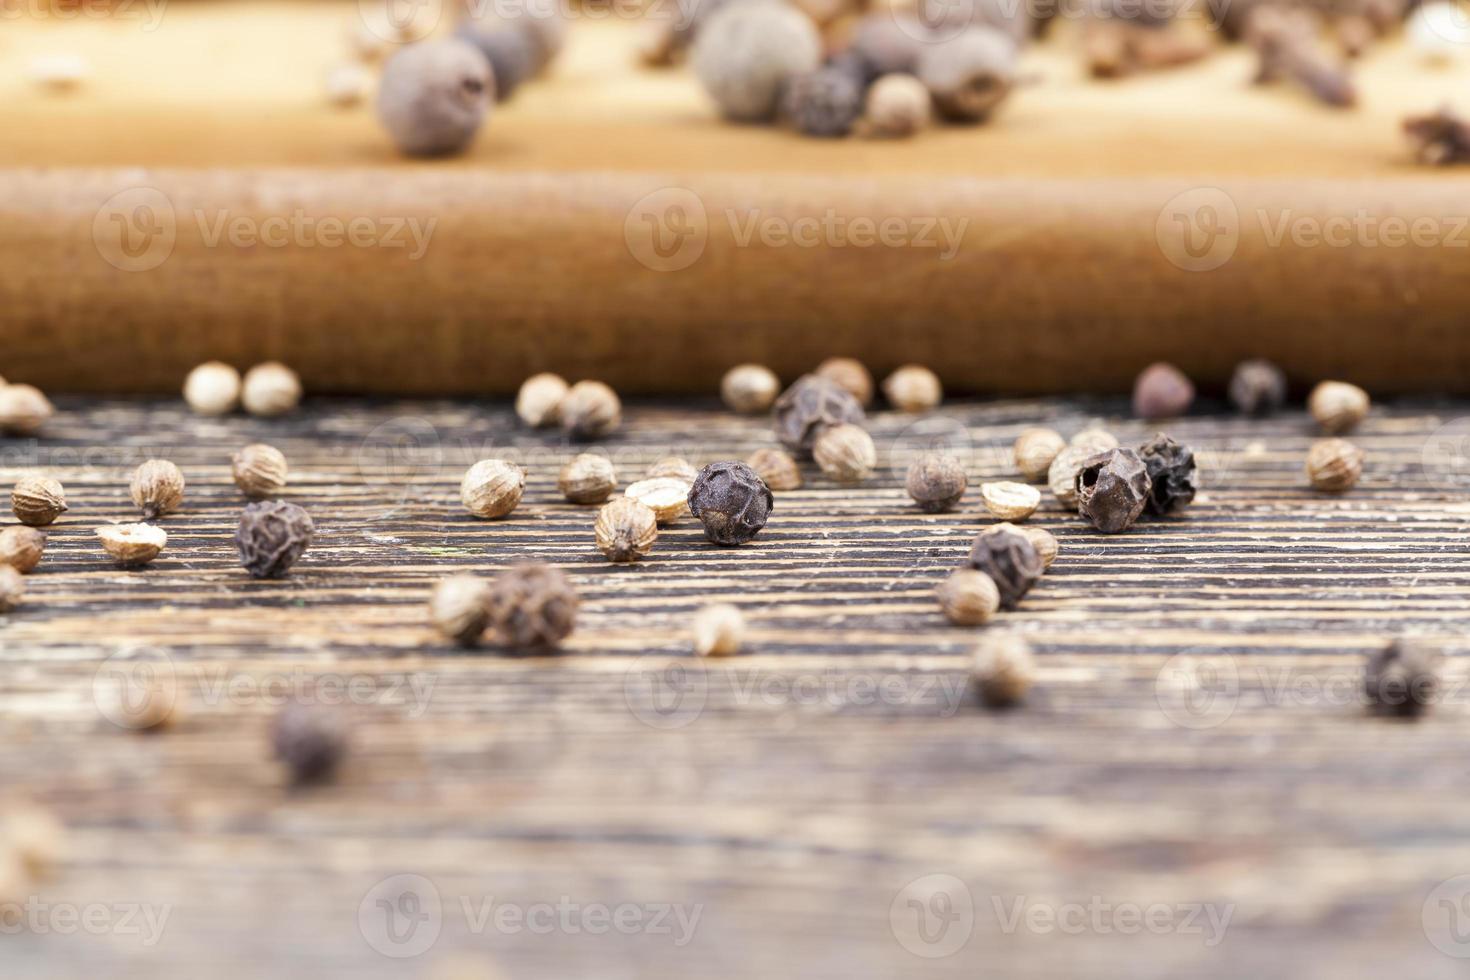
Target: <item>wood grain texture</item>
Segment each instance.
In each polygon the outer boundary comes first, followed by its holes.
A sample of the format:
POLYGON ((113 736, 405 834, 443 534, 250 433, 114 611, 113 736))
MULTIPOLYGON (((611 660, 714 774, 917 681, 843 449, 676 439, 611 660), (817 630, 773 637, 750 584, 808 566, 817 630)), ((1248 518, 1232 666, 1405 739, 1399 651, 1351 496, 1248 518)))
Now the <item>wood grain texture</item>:
MULTIPOLYGON (((943 623, 932 590, 983 523, 975 483, 1011 475, 1007 447, 1021 427, 1043 421, 1069 434, 1099 417, 1128 444, 1153 433, 1108 401, 952 403, 930 418, 875 414, 882 472, 861 488, 838 488, 810 473, 806 488, 779 495, 771 523, 750 547, 718 549, 688 519, 663 533, 649 562, 612 568, 592 548, 593 510, 560 502, 554 474, 578 447, 517 428, 505 405, 312 400, 293 418, 197 420, 172 402, 66 400, 41 440, 0 442, 0 480, 40 468, 64 481, 72 509, 55 528, 24 607, 0 620, 0 798, 37 800, 66 821, 71 836, 58 872, 36 895, 50 909, 100 902, 171 911, 156 945, 116 927, 96 936, 28 929, 4 936, 6 971, 17 976, 627 977, 720 976, 1288 977, 1459 976, 1452 934, 1422 926, 1443 912, 1432 889, 1470 870, 1470 846, 1459 797, 1470 718, 1465 706, 1466 532, 1465 402, 1379 408, 1354 438, 1369 453, 1364 483, 1342 498, 1310 493, 1300 468, 1313 428, 1300 412, 1261 422, 1206 415, 1168 427, 1199 450, 1206 489, 1187 515, 1105 538, 1048 500, 1033 520, 1059 536, 1061 556, 1023 605, 987 628, 1025 636, 1039 652, 1040 686, 1022 711, 987 714, 965 693, 965 655, 978 633, 943 623), (566 569, 583 599, 579 626, 562 656, 529 658, 446 649, 424 624, 427 589, 447 571, 485 572, 531 558, 566 569), (230 450, 255 439, 277 444, 292 461, 289 497, 314 513, 320 538, 288 581, 250 582, 229 542, 240 504, 225 467, 230 450), (268 758, 265 729, 281 703, 349 689, 355 752, 336 786, 293 793, 268 758), (1419 725, 1371 720, 1357 699, 1362 656, 1397 634, 1421 634, 1450 654, 1445 703, 1419 725), (190 483, 164 555, 144 572, 112 568, 93 539, 99 522, 131 519, 126 474, 149 455, 175 459, 190 483), (417 958, 383 956, 379 882, 398 873, 423 876, 442 900, 438 941, 417 958), (152 736, 124 732, 106 720, 114 683, 146 662, 174 678, 183 708, 175 730, 152 736), (973 487, 956 515, 922 515, 906 502, 899 475, 913 453, 937 440, 964 456, 973 487), (459 511, 456 486, 470 461, 495 454, 521 460, 529 472, 525 502, 507 521, 480 523, 459 511), (910 882, 952 875, 973 909, 951 925, 969 937, 946 958, 913 931, 910 882), (692 660, 687 627, 693 610, 713 599, 737 602, 751 625, 745 655, 719 663, 692 660), (666 904, 700 914, 687 943, 652 928, 597 936, 582 927, 588 908, 666 904), (523 910, 545 903, 573 909, 546 930, 476 925, 485 900, 523 910), (1183 921, 1198 902, 1230 919, 1219 942, 1206 915, 1183 921), (1163 927, 1143 930, 1121 910, 1153 907, 1163 927)), ((705 404, 632 403, 623 432, 603 444, 625 483, 671 451, 702 463, 772 444, 765 421, 735 419, 705 404)))

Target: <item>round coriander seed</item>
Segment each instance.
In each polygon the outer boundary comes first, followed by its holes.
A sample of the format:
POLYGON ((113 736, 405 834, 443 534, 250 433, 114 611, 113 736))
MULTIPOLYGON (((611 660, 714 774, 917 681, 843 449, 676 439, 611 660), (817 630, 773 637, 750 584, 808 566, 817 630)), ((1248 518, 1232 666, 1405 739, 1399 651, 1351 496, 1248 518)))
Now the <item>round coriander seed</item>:
POLYGON ((1368 414, 1371 402, 1368 394, 1360 387, 1343 382, 1327 381, 1316 386, 1309 397, 1308 406, 1312 415, 1327 433, 1336 434, 1347 432, 1355 428, 1368 414))
POLYGON ((11 500, 13 513, 23 524, 33 527, 40 527, 52 524, 60 515, 68 510, 62 485, 56 480, 45 477, 23 477, 13 488, 11 500))
POLYGON ((855 424, 843 424, 828 428, 818 436, 813 445, 813 457, 824 474, 835 481, 843 483, 858 483, 871 476, 877 464, 877 454, 874 442, 865 429, 855 424))
POLYGON ((566 464, 559 473, 558 482, 559 490, 568 501, 575 504, 598 504, 606 501, 616 487, 617 481, 615 469, 607 457, 593 453, 585 453, 577 456, 566 464))
POLYGON ((665 477, 677 478, 690 486, 698 476, 699 469, 682 457, 665 457, 649 467, 646 474, 648 478, 665 477))
POLYGON ((797 461, 788 453, 778 449, 764 448, 753 453, 746 462, 759 476, 769 489, 779 492, 799 489, 804 482, 797 461))
POLYGON ((883 389, 885 396, 891 405, 899 411, 912 413, 930 411, 937 407, 942 400, 942 385, 939 378, 931 369, 918 365, 907 365, 897 369, 884 380, 883 389))
POLYGON ((244 377, 242 384, 241 401, 246 411, 259 417, 275 417, 289 413, 296 408, 302 396, 302 388, 298 375, 291 369, 280 362, 266 362, 251 368, 244 377))
POLYGON ((284 576, 308 548, 314 535, 314 525, 308 513, 298 505, 280 501, 261 501, 248 504, 243 510, 235 537, 242 565, 254 578, 279 578, 284 576))
POLYGON ((0 384, 0 432, 23 436, 36 434, 54 414, 53 406, 42 392, 33 386, 25 384, 0 384))
POLYGON ((860 127, 861 134, 873 138, 904 138, 912 136, 927 127, 930 122, 932 101, 927 89, 918 79, 907 73, 890 73, 878 78, 869 88, 860 127))
POLYGON ((1059 544, 1054 535, 1042 528, 1028 526, 1019 530, 1026 536, 1042 561, 1044 569, 1049 568, 1057 556, 1059 549, 1059 544))
POLYGON ((6 840, 29 874, 36 879, 48 877, 55 869, 61 857, 64 844, 65 830, 57 819, 48 811, 35 806, 24 805, 7 810, 0 819, 0 839, 6 840))
POLYGON ((943 453, 926 453, 911 464, 906 475, 906 489, 908 494, 923 511, 930 513, 950 512, 961 500, 967 488, 967 480, 963 465, 957 457, 943 453))
POLYGON ((150 459, 141 464, 134 472, 130 486, 130 493, 133 504, 140 508, 145 519, 151 521, 177 510, 183 499, 185 487, 184 476, 175 463, 166 460, 150 459))
POLYGON ((724 402, 732 411, 743 414, 756 414, 769 410, 780 391, 779 378, 769 369, 759 364, 743 364, 730 369, 724 376, 721 383, 721 396, 724 402))
POLYGON ((496 519, 504 517, 514 511, 521 501, 525 483, 525 472, 517 465, 500 459, 486 459, 476 463, 466 472, 461 485, 461 498, 464 506, 474 516, 484 519, 496 519))
POLYGON ((183 395, 190 408, 196 413, 211 416, 225 415, 234 410, 239 403, 242 386, 241 374, 232 366, 219 361, 210 361, 195 367, 186 378, 183 389, 183 395))
POLYGON ((1351 489, 1361 477, 1364 458, 1364 452, 1348 440, 1337 438, 1318 440, 1311 446, 1306 461, 1306 470, 1312 486, 1319 491, 1338 493, 1351 489))
POLYGON ((640 501, 654 511, 657 522, 661 527, 669 525, 688 512, 688 499, 691 483, 675 477, 658 477, 635 482, 626 488, 625 496, 640 501))
POLYGON ((473 141, 490 110, 494 84, 492 67, 480 49, 459 37, 425 41, 403 47, 388 59, 381 74, 377 104, 379 119, 398 149, 406 155, 423 157, 451 155, 465 150, 473 141))
POLYGON ((434 586, 429 603, 429 618, 435 629, 447 638, 464 647, 472 647, 478 643, 490 622, 490 583, 476 575, 458 574, 443 578, 434 586))
POLYGON ((966 626, 983 625, 993 617, 1000 607, 1000 594, 993 580, 986 573, 970 568, 960 568, 953 571, 940 585, 937 591, 940 607, 947 619, 953 624, 966 626))
POLYGON ((570 388, 559 405, 559 420, 563 429, 576 439, 592 439, 607 435, 618 428, 621 422, 621 403, 613 389, 604 383, 596 381, 579 381, 570 388))
POLYGON ((753 469, 740 461, 721 461, 710 464, 703 469, 689 492, 688 501, 691 512, 702 522, 707 538, 713 543, 730 546, 746 543, 758 534, 766 524, 774 504, 772 493, 753 469))
POLYGON ((630 497, 621 497, 611 501, 599 511, 594 527, 597 548, 612 562, 632 562, 648 555, 657 539, 657 520, 652 508, 630 497))
POLYGON ((24 524, 0 529, 0 565, 9 565, 24 573, 32 572, 39 564, 43 556, 46 539, 45 533, 24 524))
POLYGON ((981 487, 982 500, 987 510, 998 519, 1004 521, 1023 521, 1034 513, 1040 504, 1040 491, 1030 485, 1016 482, 1001 481, 984 483, 981 487))
POLYGON ((1023 430, 1018 436, 1012 449, 1016 467, 1026 479, 1033 482, 1044 480, 1053 461, 1068 445, 1060 434, 1051 429, 1035 427, 1023 430))
POLYGON ((986 707, 997 708, 1013 707, 1023 701, 1033 682, 1035 671, 1034 658, 1028 645, 1020 637, 1004 635, 989 635, 980 640, 973 653, 972 666, 972 678, 982 702, 986 707))
POLYGON ((0 613, 10 612, 19 607, 23 600, 26 588, 23 575, 15 567, 8 565, 0 565, 0 613))
POLYGON ((693 624, 694 652, 700 656, 730 656, 739 652, 744 632, 744 618, 739 608, 732 604, 717 603, 705 606, 696 613, 693 624))
POLYGON ((557 374, 541 373, 528 378, 520 387, 515 402, 515 411, 522 421, 533 428, 547 427, 559 423, 559 407, 569 388, 567 382, 557 374))
POLYGON ((97 528, 96 533, 104 549, 123 568, 137 568, 150 562, 157 557, 166 545, 167 535, 163 529, 149 524, 137 523, 133 524, 109 525, 97 528))
POLYGON ((560 569, 545 564, 525 563, 513 566, 496 577, 490 591, 490 616, 500 642, 517 649, 542 649, 555 647, 574 630, 579 601, 570 581, 560 569))
POLYGON ((366 97, 372 85, 372 76, 364 66, 355 62, 344 62, 332 67, 323 78, 323 92, 328 104, 340 108, 349 108, 359 105, 366 97))
POLYGON ((1077 504, 1076 478, 1082 467, 1083 462, 1096 453, 1089 447, 1071 445, 1056 456, 1048 470, 1048 484, 1051 491, 1065 507, 1076 510, 1077 504))
POLYGON ((863 407, 870 405, 874 396, 874 380, 867 368, 858 360, 848 357, 833 357, 825 360, 815 369, 814 374, 833 382, 846 391, 863 407))
POLYGON ((264 499, 280 492, 285 487, 287 480, 287 461, 283 453, 268 444, 255 443, 244 447, 232 455, 232 476, 237 487, 247 499, 264 499))

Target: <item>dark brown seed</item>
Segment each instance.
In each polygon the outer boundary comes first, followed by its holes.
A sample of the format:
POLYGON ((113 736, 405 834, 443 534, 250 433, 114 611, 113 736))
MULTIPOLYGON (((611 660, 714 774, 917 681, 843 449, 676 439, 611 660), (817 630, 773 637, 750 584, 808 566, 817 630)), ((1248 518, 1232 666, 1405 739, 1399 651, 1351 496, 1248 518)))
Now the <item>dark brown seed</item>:
POLYGON ((1046 568, 1027 535, 1007 527, 997 527, 982 532, 976 539, 972 547, 969 562, 972 567, 988 574, 999 590, 1002 608, 1012 609, 1041 577, 1046 568))
POLYGON ((556 647, 575 627, 579 600, 567 576, 561 570, 545 564, 526 563, 513 566, 500 574, 492 584, 489 606, 491 622, 502 643, 516 648, 527 649, 556 647))
POLYGON ((923 511, 934 513, 951 511, 962 497, 967 487, 967 481, 964 467, 956 457, 941 453, 928 453, 916 460, 908 469, 906 483, 907 492, 923 511))
POLYGON ((308 513, 298 505, 281 501, 263 501, 247 505, 243 510, 235 538, 243 565, 254 578, 276 578, 284 576, 310 545, 314 531, 314 525, 308 513))
POLYGON ((1146 509, 1154 515, 1165 515, 1190 503, 1195 498, 1197 469, 1192 450, 1176 442, 1166 434, 1158 433, 1154 439, 1140 448, 1139 454, 1145 465, 1150 483, 1146 509))
POLYGON ((810 458, 813 442, 825 429, 844 423, 862 425, 865 421, 865 414, 857 399, 837 383, 815 375, 804 375, 778 397, 773 409, 775 433, 786 448, 801 458, 810 458))
POLYGON ((272 743, 276 757, 286 765, 294 783, 301 785, 327 782, 334 776, 347 749, 347 726, 340 712, 317 705, 309 706, 297 703, 286 707, 275 719, 272 732, 272 743))
POLYGON ((689 510, 702 521, 708 540, 720 545, 738 545, 749 541, 765 526, 774 503, 771 491, 751 467, 741 461, 720 461, 705 467, 691 488, 688 497, 689 510))
POLYGON ((1135 383, 1133 394, 1133 410, 1136 415, 1145 419, 1160 419, 1177 417, 1187 412, 1194 398, 1194 385, 1179 369, 1167 363, 1160 362, 1151 365, 1141 372, 1135 383))
POLYGON ((1445 108, 1433 114, 1406 118, 1403 122, 1403 129, 1414 149, 1416 160, 1423 164, 1437 166, 1460 164, 1470 162, 1470 125, 1449 109, 1445 108))
POLYGON ((1257 359, 1244 361, 1236 367, 1228 387, 1228 393, 1231 403, 1243 414, 1254 416, 1268 415, 1278 410, 1284 404, 1287 393, 1287 382, 1284 372, 1270 361, 1257 359))
POLYGON ((1150 482, 1146 466, 1137 453, 1126 449, 1115 449, 1094 455, 1084 462, 1076 478, 1079 512, 1103 533, 1119 533, 1131 527, 1145 508, 1150 492, 1150 482))
POLYGON ((1423 714, 1433 704, 1438 684, 1438 673, 1441 657, 1437 651, 1417 641, 1400 639, 1369 657, 1365 672, 1365 691, 1371 711, 1378 714, 1410 718, 1423 714))

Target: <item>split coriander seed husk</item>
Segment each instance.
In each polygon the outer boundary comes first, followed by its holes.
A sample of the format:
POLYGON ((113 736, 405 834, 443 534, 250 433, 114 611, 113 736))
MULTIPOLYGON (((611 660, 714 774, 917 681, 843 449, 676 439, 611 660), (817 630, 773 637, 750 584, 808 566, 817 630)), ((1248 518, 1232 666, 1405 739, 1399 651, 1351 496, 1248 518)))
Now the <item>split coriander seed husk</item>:
POLYGON ((108 525, 97 528, 96 533, 107 553, 123 568, 136 568, 147 564, 157 557, 166 545, 167 535, 163 529, 150 524, 136 523, 134 524, 108 525))
POLYGON ((232 455, 232 473, 235 484, 244 496, 250 499, 264 499, 280 492, 285 487, 287 480, 287 461, 283 453, 268 444, 255 443, 244 447, 232 455))
POLYGON ((1032 515, 1039 506, 1041 497, 1038 490, 1030 485, 1016 482, 1001 481, 982 484, 981 489, 982 499, 987 510, 998 519, 1004 521, 1023 521, 1032 515))
POLYGON ((911 464, 906 475, 906 489, 908 494, 923 511, 930 513, 950 512, 961 500, 967 488, 967 480, 963 465, 956 457, 944 453, 930 452, 920 457, 911 464))
POLYGON ((626 488, 625 496, 638 501, 652 509, 660 527, 669 525, 688 512, 688 500, 691 483, 675 477, 658 477, 635 482, 626 488))
POLYGON ((965 626, 982 625, 989 621, 999 609, 1001 600, 999 591, 993 580, 985 573, 972 568, 960 568, 953 571, 939 586, 937 592, 940 607, 947 619, 953 624, 965 626))
POLYGON ((515 411, 522 421, 533 428, 540 428, 555 425, 559 422, 559 406, 569 390, 567 382, 557 374, 541 373, 528 378, 520 387, 515 402, 515 411))
POLYGON ((186 480, 177 465, 167 460, 151 459, 146 461, 135 470, 130 483, 130 494, 134 505, 140 508, 146 520, 154 520, 177 510, 183 499, 186 480))
POLYGON ((657 518, 651 507, 627 496, 613 499, 599 511, 594 527, 594 533, 597 547, 611 562, 632 562, 648 555, 657 539, 657 518))
POLYGON ((429 620, 441 634, 464 647, 472 647, 478 643, 490 621, 490 586, 486 580, 472 574, 459 574, 443 578, 435 585, 429 601, 429 620))
POLYGON ((769 369, 759 364, 742 364, 730 369, 724 376, 721 383, 721 398, 732 411, 743 414, 757 414, 768 410, 774 402, 780 391, 780 379, 769 369))
POLYGON ((695 615, 693 623, 694 651, 701 656, 730 656, 739 652, 743 638, 744 628, 744 618, 738 606, 727 603, 715 603, 701 608, 695 615))
POLYGON ((1348 440, 1337 438, 1315 441, 1310 448, 1306 462, 1306 471, 1313 487, 1320 491, 1336 493, 1351 489, 1362 475, 1364 452, 1348 440))
POLYGON ((498 519, 510 514, 521 501, 525 483, 525 472, 517 465, 500 459, 486 459, 475 463, 466 473, 461 484, 461 499, 464 506, 472 515, 484 519, 498 519))
POLYGON ((617 485, 616 473, 613 465, 607 457, 594 453, 585 453, 577 456, 562 467, 558 479, 558 488, 568 501, 575 504, 597 504, 606 501, 617 485))
POLYGON ((68 510, 62 485, 56 480, 45 477, 23 477, 13 488, 11 500, 13 513, 23 524, 33 527, 40 527, 52 524, 60 515, 68 510))

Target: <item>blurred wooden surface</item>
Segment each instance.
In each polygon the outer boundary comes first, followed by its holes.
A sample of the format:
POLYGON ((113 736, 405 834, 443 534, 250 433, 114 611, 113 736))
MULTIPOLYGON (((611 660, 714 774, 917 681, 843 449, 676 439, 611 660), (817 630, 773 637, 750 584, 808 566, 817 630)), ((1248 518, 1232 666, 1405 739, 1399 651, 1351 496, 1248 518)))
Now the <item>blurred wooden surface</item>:
MULTIPOLYGON (((805 489, 779 494, 771 523, 750 547, 715 549, 689 519, 662 533, 649 562, 611 568, 592 547, 593 510, 561 502, 554 475, 576 447, 516 428, 506 405, 315 400, 282 421, 194 419, 175 403, 65 399, 42 439, 0 442, 0 480, 42 470, 64 481, 72 509, 55 528, 24 607, 0 620, 0 801, 41 802, 71 828, 60 869, 31 903, 52 913, 100 902, 110 911, 98 935, 35 926, 4 935, 5 974, 20 977, 756 977, 1460 977, 1466 947, 1445 917, 1470 866, 1461 794, 1470 721, 1464 701, 1470 403, 1415 403, 1379 408, 1354 438, 1369 454, 1363 484, 1342 498, 1305 490, 1300 463, 1315 432, 1299 411, 1260 423, 1210 414, 1169 427, 1199 451, 1205 490, 1186 516, 1105 538, 1046 498, 1034 521, 1059 536, 1061 556, 1025 603, 987 628, 1027 637, 1040 656, 1039 687, 1023 710, 988 714, 964 691, 966 655, 978 632, 945 625, 932 592, 983 523, 977 484, 1012 474, 1007 449, 1020 427, 1044 421, 1069 434, 1099 417, 1129 445, 1152 434, 1110 401, 951 403, 930 418, 875 413, 881 472, 869 485, 841 489, 809 473, 805 489), (487 572, 526 558, 564 567, 583 598, 579 626, 562 656, 525 659, 447 649, 424 624, 428 587, 447 571, 487 572), (239 569, 230 539, 241 503, 227 475, 228 453, 254 439, 282 447, 292 463, 288 497, 313 512, 319 539, 288 581, 253 582, 239 569), (291 793, 265 746, 268 719, 310 687, 351 694, 356 749, 337 785, 291 793), (1372 720, 1357 699, 1362 657, 1397 634, 1421 634, 1448 652, 1446 701, 1418 725, 1372 720), (132 517, 126 476, 148 456, 174 458, 189 480, 184 510, 163 520, 170 546, 146 571, 118 571, 101 554, 92 529, 132 517), (520 459, 529 473, 524 503, 507 521, 483 524, 461 513, 456 489, 465 466, 489 454, 520 459), (900 475, 914 452, 938 442, 964 457, 972 486, 957 514, 921 515, 907 503, 900 475), (139 736, 108 721, 112 696, 146 664, 175 681, 183 710, 174 731, 139 736), (691 659, 689 617, 709 600, 737 602, 750 622, 745 654, 725 662, 691 659), (688 935, 670 925, 591 935, 590 909, 664 905, 699 917, 688 935), (483 924, 483 905, 566 908, 548 929, 483 924), (418 906, 380 882, 403 873, 427 879, 441 911, 426 920, 430 888, 414 879, 418 906), (166 922, 155 944, 117 910, 138 907, 166 922), (1123 917, 1157 905, 1157 929, 1123 917), (393 944, 378 899, 399 911, 393 944)), ((765 419, 737 420, 707 404, 632 403, 622 433, 604 444, 625 484, 668 452, 703 463, 771 444, 765 419)))

